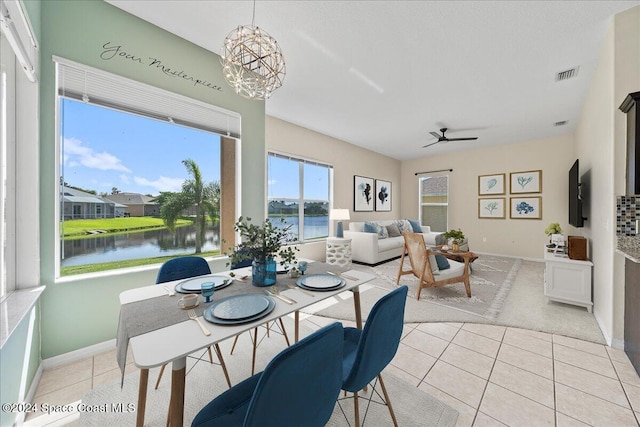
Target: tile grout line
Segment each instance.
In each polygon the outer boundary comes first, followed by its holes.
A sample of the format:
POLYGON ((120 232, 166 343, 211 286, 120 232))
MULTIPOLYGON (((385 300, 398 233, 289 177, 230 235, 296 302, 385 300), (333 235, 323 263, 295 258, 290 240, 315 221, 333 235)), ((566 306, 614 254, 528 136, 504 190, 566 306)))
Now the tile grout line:
MULTIPOLYGON (((485 384, 479 404, 475 415, 473 421, 472 425, 475 424, 476 419, 482 405, 482 403, 485 399, 485 397, 490 379, 496 364, 498 355, 502 347, 505 335, 508 328, 505 328, 502 338, 499 342, 499 346, 493 359, 493 363, 487 379, 485 384)), ((485 414, 490 417, 493 418, 490 414, 485 414)), ((498 420, 496 421, 503 422, 498 420)))

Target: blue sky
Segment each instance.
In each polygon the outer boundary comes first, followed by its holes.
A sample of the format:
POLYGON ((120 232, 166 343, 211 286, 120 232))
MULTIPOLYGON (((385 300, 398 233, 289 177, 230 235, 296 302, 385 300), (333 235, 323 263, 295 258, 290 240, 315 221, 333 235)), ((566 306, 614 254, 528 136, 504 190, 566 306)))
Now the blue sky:
POLYGON ((187 171, 182 163, 183 159, 191 158, 198 164, 205 182, 220 181, 220 137, 214 134, 75 101, 64 98, 62 110, 63 121, 62 134, 64 141, 64 180, 70 185, 109 194, 114 186, 121 191, 157 195, 161 191, 180 191, 181 185, 188 177, 187 171))
MULTIPOLYGON (((269 170, 268 197, 281 198, 295 198, 299 197, 299 162, 270 156, 268 166, 269 170)), ((329 193, 327 168, 305 163, 304 168, 304 198, 316 200, 329 200, 329 193)))

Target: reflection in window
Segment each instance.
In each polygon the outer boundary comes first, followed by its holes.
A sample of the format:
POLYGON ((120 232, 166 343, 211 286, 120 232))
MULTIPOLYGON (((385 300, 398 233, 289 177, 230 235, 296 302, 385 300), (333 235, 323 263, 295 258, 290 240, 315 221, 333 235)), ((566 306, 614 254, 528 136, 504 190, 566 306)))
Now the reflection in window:
POLYGON ((297 241, 305 241, 328 237, 329 233, 329 216, 332 175, 332 166, 272 153, 268 154, 268 216, 275 225, 281 224, 280 218, 284 218, 285 225, 291 225, 291 232, 297 241))

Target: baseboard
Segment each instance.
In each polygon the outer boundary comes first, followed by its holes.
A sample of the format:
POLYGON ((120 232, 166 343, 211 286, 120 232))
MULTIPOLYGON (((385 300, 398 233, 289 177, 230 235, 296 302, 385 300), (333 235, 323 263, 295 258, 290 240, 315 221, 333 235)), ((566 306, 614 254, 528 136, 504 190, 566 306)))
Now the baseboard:
POLYGON ((107 341, 86 347, 70 352, 42 360, 41 365, 45 370, 64 365, 89 357, 112 350, 116 348, 116 339, 112 339, 107 341))
POLYGON ((600 319, 596 314, 595 310, 594 309, 593 314, 599 328, 605 339, 606 344, 611 347, 615 347, 612 344, 612 337, 607 333, 605 327, 604 329, 603 324, 600 319))
MULTIPOLYGON (((44 371, 43 363, 40 363, 37 369, 23 402, 35 402, 35 397, 37 389, 44 371)), ((23 425, 26 417, 26 412, 18 412, 14 425, 19 426, 23 425)))
POLYGON ((612 339, 611 347, 622 350, 624 350, 625 346, 625 340, 615 339, 616 338, 612 339))

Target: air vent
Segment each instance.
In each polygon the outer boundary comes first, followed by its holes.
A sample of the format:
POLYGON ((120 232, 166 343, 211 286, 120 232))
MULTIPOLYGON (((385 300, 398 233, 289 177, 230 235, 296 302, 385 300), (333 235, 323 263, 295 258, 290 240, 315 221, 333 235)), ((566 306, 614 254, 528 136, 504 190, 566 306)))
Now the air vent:
POLYGON ((567 121, 557 121, 559 122, 555 122, 554 125, 555 127, 559 126, 563 126, 567 124, 569 122, 567 121))
POLYGON ((579 67, 578 68, 577 66, 570 69, 559 72, 556 75, 556 81, 561 81, 569 79, 577 76, 579 67))

